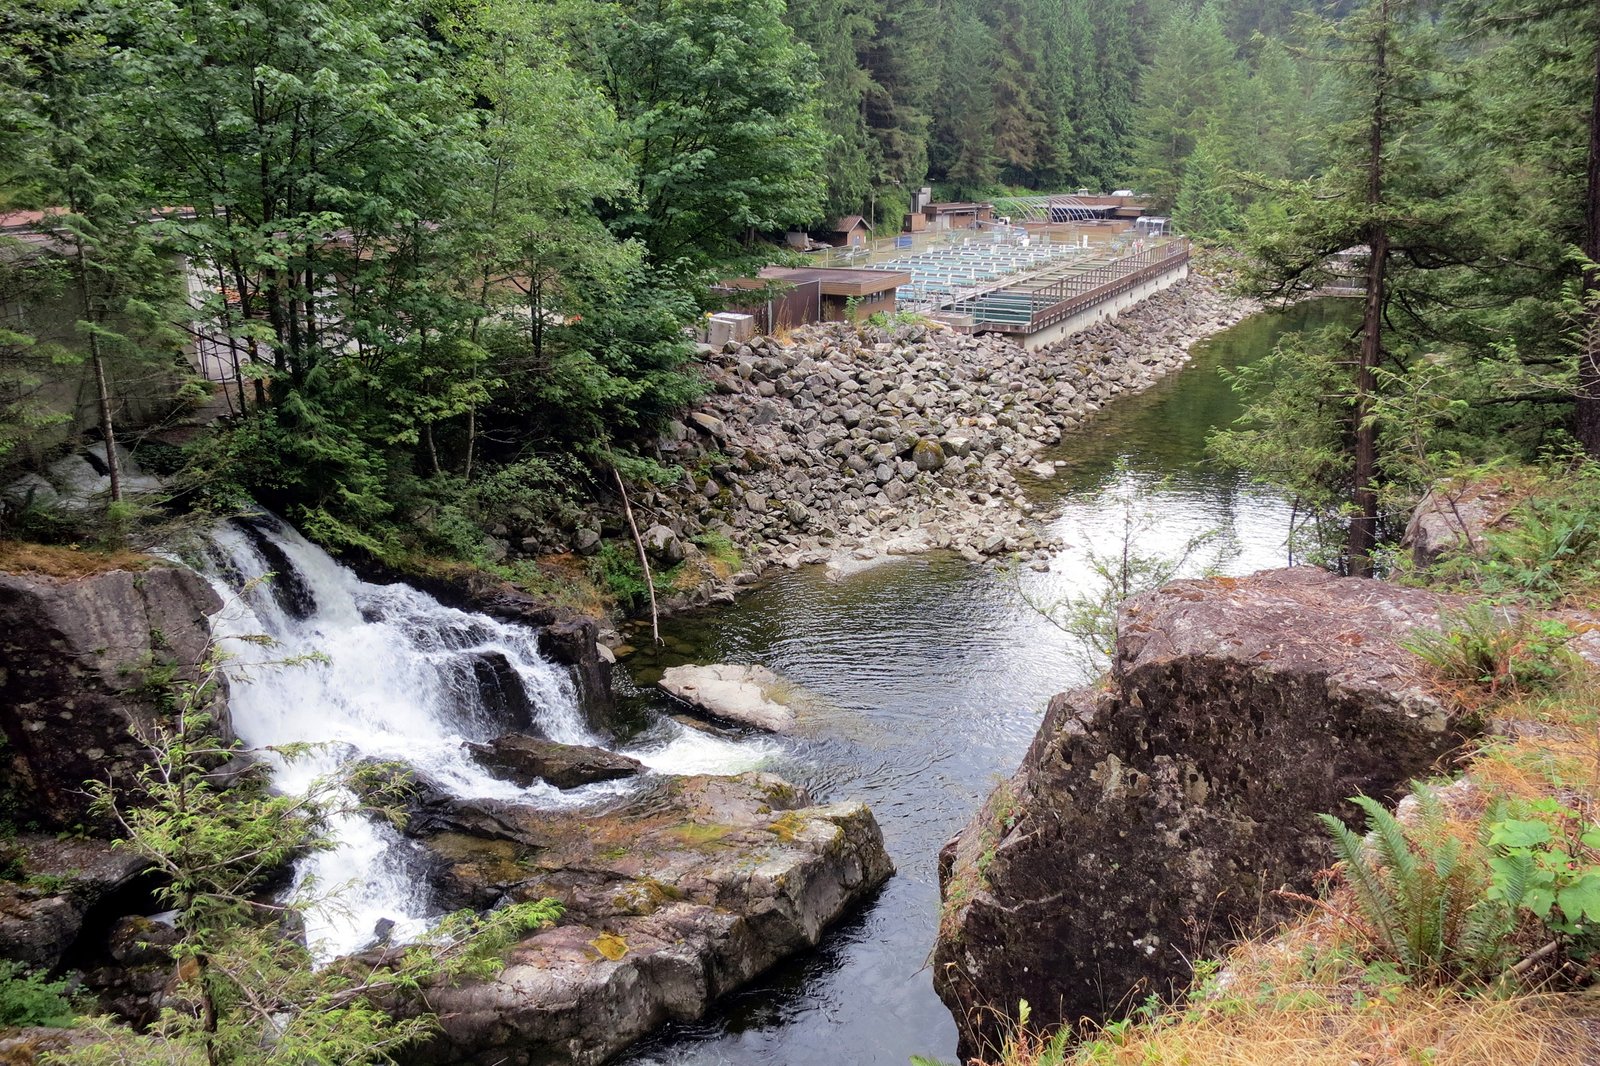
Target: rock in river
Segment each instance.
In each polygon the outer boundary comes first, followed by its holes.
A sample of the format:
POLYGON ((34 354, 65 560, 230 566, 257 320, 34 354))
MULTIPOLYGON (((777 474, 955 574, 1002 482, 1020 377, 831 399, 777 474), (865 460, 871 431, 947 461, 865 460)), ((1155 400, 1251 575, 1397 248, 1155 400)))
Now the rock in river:
POLYGON ((876 820, 860 802, 811 807, 806 793, 769 774, 662 779, 659 789, 627 808, 605 812, 501 809, 505 833, 492 839, 451 830, 418 834, 448 892, 444 904, 478 906, 553 896, 567 909, 558 925, 531 935, 506 953, 506 966, 495 977, 428 990, 428 1007, 440 1016, 440 1035, 407 1058, 409 1062, 526 1065, 553 1063, 599 1064, 666 1021, 698 1019, 716 998, 749 981, 781 958, 818 941, 825 927, 849 911, 893 873, 876 820))
POLYGON ((665 692, 712 717, 773 732, 787 732, 793 729, 797 720, 792 705, 793 691, 789 684, 772 671, 760 666, 710 665, 701 666, 686 665, 667 668, 658 684, 665 692))
POLYGON ((468 742, 465 746, 480 764, 496 776, 526 787, 541 780, 562 789, 574 788, 589 784, 634 776, 644 770, 644 765, 635 759, 597 747, 562 744, 522 734, 507 734, 484 744, 468 742))

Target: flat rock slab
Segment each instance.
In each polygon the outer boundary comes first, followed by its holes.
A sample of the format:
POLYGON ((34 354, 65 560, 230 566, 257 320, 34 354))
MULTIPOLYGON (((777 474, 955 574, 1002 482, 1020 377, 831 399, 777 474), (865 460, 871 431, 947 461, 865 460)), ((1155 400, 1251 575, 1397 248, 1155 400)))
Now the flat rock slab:
POLYGON ((658 686, 670 695, 711 717, 777 733, 791 732, 798 721, 792 705, 795 694, 791 684, 766 667, 718 664, 701 666, 687 665, 668 668, 663 674, 658 686))
POLYGON ((554 1063, 599 1064, 668 1020, 694 1020, 718 998, 752 979, 787 955, 817 943, 825 928, 858 904, 894 872, 875 818, 861 802, 811 806, 808 794, 769 774, 751 773, 734 777, 669 778, 628 806, 604 812, 501 808, 494 838, 450 829, 416 834, 444 891, 443 905, 476 907, 549 897, 562 901, 566 914, 556 926, 530 935, 506 953, 504 969, 492 978, 428 990, 428 1008, 438 1014, 442 1031, 427 1046, 408 1053, 407 1062, 530 1065, 554 1063))

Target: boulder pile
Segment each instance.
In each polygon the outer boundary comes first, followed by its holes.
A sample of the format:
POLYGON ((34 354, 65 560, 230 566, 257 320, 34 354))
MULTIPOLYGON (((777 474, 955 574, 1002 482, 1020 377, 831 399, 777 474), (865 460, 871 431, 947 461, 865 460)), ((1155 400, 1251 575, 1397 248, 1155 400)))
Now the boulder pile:
MULTIPOLYGON (((1045 553, 1052 546, 1033 529, 1019 474, 1036 479, 1054 471, 1038 454, 1084 424, 1113 396, 1142 390, 1188 360, 1190 345, 1242 319, 1254 307, 1223 294, 1204 277, 1192 277, 1110 320, 1032 353, 998 335, 964 335, 923 324, 886 329, 829 323, 707 354, 710 394, 658 441, 661 458, 686 470, 681 484, 648 496, 644 503, 659 519, 643 533, 651 552, 666 566, 683 559, 694 538, 717 533, 741 548, 748 573, 730 576, 736 586, 769 567, 953 548, 975 561, 987 555, 1045 553)), ((577 543, 598 541, 593 530, 579 530, 577 543)), ((716 590, 699 590, 702 601, 714 598, 716 590)))

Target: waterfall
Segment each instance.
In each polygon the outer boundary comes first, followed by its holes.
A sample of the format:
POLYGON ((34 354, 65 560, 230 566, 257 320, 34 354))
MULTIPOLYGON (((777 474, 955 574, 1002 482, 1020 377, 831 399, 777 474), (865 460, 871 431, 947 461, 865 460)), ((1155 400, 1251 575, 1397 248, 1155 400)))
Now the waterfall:
MULTIPOLYGON (((564 791, 540 782, 527 789, 490 775, 470 757, 462 744, 522 730, 562 743, 601 745, 582 719, 571 677, 540 654, 532 629, 452 608, 409 586, 368 584, 275 517, 256 515, 224 523, 211 536, 204 570, 225 604, 212 621, 214 635, 227 656, 232 721, 241 740, 255 750, 290 744, 313 744, 311 755, 286 761, 269 751, 275 788, 298 794, 357 758, 404 761, 462 798, 494 798, 553 808, 591 804, 638 787, 633 782, 610 782, 564 791)), ((332 825, 335 847, 305 859, 297 866, 294 890, 309 902, 306 931, 314 949, 324 959, 370 944, 377 921, 392 919, 397 941, 426 929, 431 901, 412 861, 414 846, 377 819, 351 814, 332 825)), ((657 771, 685 773, 733 773, 756 767, 775 750, 766 742, 737 742, 710 737, 665 720, 628 753, 657 771)))

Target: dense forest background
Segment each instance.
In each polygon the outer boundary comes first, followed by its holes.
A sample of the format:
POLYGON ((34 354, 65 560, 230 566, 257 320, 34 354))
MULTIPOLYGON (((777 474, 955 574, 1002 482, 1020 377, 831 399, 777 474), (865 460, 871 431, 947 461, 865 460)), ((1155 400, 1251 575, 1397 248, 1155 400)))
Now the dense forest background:
POLYGON ((1202 146, 1213 167, 1231 164, 1275 177, 1305 176, 1314 162, 1307 149, 1326 73, 1292 53, 1296 17, 1311 7, 1295 1, 1191 4, 1183 0, 794 0, 787 21, 822 61, 821 120, 829 136, 827 204, 836 213, 854 212, 875 201, 880 221, 897 221, 906 191, 928 180, 947 197, 980 197, 1008 190, 1103 192, 1125 186, 1154 194, 1160 207, 1173 207, 1190 153, 1202 146))
POLYGON ((1509 452, 1530 456, 1574 440, 1600 453, 1600 331, 1588 262, 1600 255, 1597 8, 1574 0, 1350 0, 1325 8, 1287 0, 362 0, 23 0, 0 14, 0 210, 32 210, 0 255, 0 459, 9 474, 43 463, 74 429, 110 439, 129 413, 129 385, 160 377, 174 418, 209 390, 185 377, 182 348, 196 330, 227 337, 239 369, 227 386, 235 417, 164 460, 191 505, 263 501, 330 546, 481 558, 487 529, 504 542, 562 525, 573 507, 622 479, 646 487, 682 477, 650 459, 649 440, 703 388, 684 329, 714 304, 711 281, 780 257, 779 234, 860 212, 895 230, 910 191, 929 181, 945 196, 1136 187, 1196 238, 1239 249, 1244 290, 1287 299, 1329 282, 1335 252, 1372 247, 1362 329, 1262 366, 1267 398, 1219 450, 1290 492, 1329 529, 1359 510, 1371 535, 1439 468, 1509 452))

